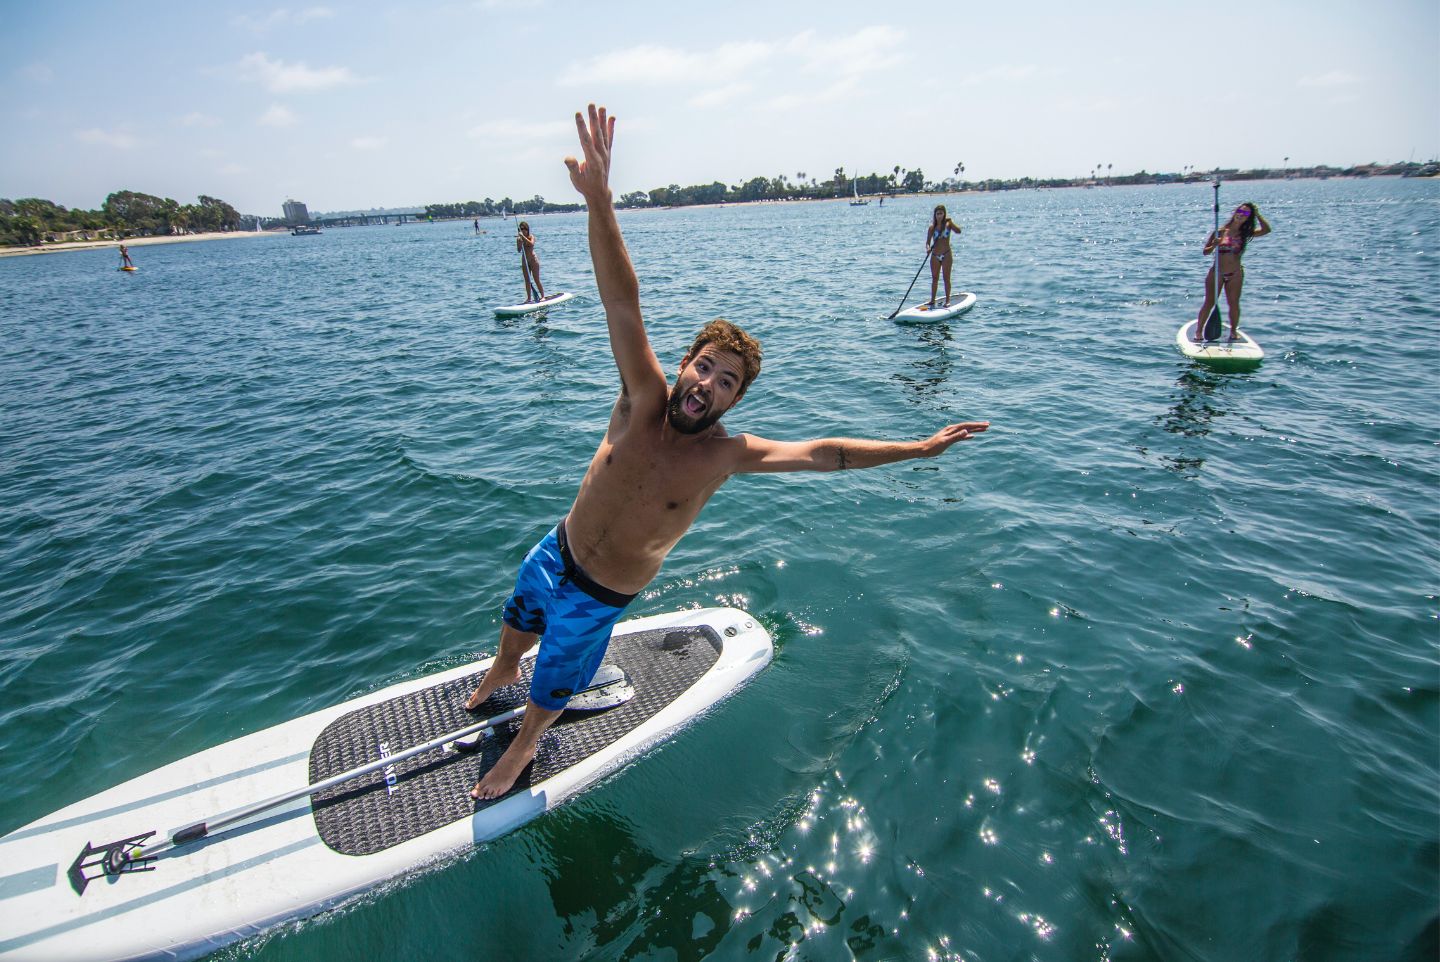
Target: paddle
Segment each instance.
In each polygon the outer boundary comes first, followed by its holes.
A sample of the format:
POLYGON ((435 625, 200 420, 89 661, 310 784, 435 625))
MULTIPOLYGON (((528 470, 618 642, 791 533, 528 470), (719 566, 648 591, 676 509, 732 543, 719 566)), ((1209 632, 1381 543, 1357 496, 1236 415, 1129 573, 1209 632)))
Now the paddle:
POLYGON ((1205 323, 1202 337, 1206 340, 1218 340, 1222 331, 1222 321, 1219 308, 1220 283, 1218 221, 1219 214, 1218 193, 1220 186, 1218 174, 1213 185, 1214 192, 1215 246, 1213 275, 1214 281, 1213 289, 1214 295, 1214 302, 1212 311, 1205 323))
POLYGON ((930 255, 930 250, 927 245, 926 255, 905 293, 902 297, 900 304, 896 309, 887 319, 893 319, 904 306, 906 300, 914 285, 929 259, 930 255))
MULTIPOLYGON (((163 836, 159 842, 148 846, 139 845, 118 851, 118 872, 127 863, 142 859, 148 860, 173 848, 202 839, 223 828, 294 800, 311 795, 425 752, 430 751, 512 720, 524 714, 526 705, 519 707, 315 783, 293 789, 272 797, 171 831, 163 836)), ((613 665, 602 665, 588 686, 575 693, 567 705, 569 709, 592 711, 618 706, 634 696, 636 690, 629 683, 623 670, 613 665)), ((461 746, 458 750, 473 750, 472 746, 461 746)))

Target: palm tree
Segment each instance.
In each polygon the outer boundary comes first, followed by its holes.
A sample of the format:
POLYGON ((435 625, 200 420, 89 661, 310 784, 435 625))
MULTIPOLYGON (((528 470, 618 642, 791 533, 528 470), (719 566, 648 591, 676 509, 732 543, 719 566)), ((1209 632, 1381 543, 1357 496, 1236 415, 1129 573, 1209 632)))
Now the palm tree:
POLYGON ((1107 172, 1107 184, 1109 183, 1110 177, 1110 172, 1113 168, 1113 164, 1106 164, 1107 172))

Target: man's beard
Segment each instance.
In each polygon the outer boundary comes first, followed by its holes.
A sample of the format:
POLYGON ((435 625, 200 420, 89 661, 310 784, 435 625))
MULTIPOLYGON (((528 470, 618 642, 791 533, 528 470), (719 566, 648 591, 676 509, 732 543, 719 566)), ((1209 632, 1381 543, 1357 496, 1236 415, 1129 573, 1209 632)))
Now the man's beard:
POLYGON ((701 418, 695 418, 685 412, 683 406, 684 395, 680 393, 678 382, 671 390, 667 406, 667 419, 672 428, 683 434, 692 435, 701 433, 717 423, 724 412, 712 410, 701 418))

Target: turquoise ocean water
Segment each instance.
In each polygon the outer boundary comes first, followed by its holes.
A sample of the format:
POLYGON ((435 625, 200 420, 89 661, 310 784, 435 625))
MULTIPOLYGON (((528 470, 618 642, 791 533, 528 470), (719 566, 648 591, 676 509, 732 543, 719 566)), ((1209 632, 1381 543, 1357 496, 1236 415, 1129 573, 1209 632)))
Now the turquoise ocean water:
MULTIPOLYGON (((920 262, 930 200, 745 206, 622 214, 656 350, 671 373, 700 322, 725 315, 763 340, 766 370, 726 424, 769 436, 922 437, 954 419, 991 419, 993 430, 938 459, 838 475, 736 478, 719 492, 632 613, 729 603, 750 609, 776 637, 776 661, 743 692, 650 757, 513 835, 316 918, 241 944, 222 957, 257 960, 651 958, 1067 960, 1434 959, 1440 942, 1440 393, 1434 300, 1440 265, 1440 182, 1373 180, 1226 184, 1221 209, 1253 199, 1276 229, 1249 250, 1245 324, 1269 353, 1258 372, 1215 375, 1180 358, 1172 336, 1199 305, 1212 212, 1209 185, 1018 192, 944 198, 958 223, 956 286, 980 295, 974 311, 948 324, 904 327, 886 320, 920 262)), ((116 273, 114 251, 0 259, 0 833, 174 759, 369 691, 494 652, 502 602, 522 554, 568 507, 617 388, 579 214, 532 218, 547 287, 581 295, 542 318, 494 319, 491 308, 522 296, 510 224, 497 221, 336 230, 321 235, 135 248, 136 276, 116 273)))

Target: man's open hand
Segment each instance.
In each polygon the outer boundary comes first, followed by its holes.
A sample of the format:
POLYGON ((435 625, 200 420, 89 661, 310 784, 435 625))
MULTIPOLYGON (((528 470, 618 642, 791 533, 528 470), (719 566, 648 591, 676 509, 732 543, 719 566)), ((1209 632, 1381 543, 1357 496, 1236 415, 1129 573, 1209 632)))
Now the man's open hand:
POLYGON ((924 449, 922 456, 927 457, 933 457, 943 453, 952 445, 987 430, 989 426, 989 421, 982 422, 966 422, 949 425, 942 429, 923 443, 924 449))
POLYGON ((605 108, 589 104, 588 109, 588 126, 584 116, 577 111, 575 119, 584 158, 579 160, 572 156, 566 157, 564 161, 569 171, 571 182, 580 194, 588 200, 610 199, 609 180, 611 149, 613 144, 615 119, 607 116, 605 108))

